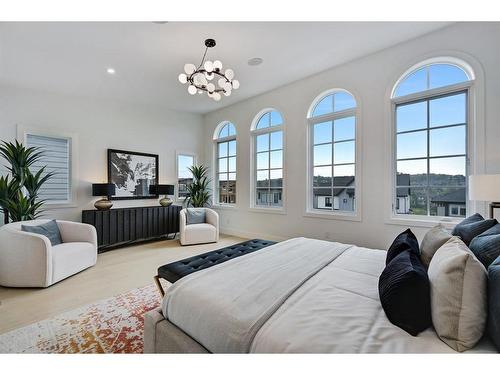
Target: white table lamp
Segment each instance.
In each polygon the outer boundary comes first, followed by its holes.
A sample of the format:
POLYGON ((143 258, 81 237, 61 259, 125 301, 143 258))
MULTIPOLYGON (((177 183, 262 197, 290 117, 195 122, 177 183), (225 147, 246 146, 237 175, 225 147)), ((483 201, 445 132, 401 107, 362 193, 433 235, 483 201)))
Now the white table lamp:
POLYGON ((473 175, 469 176, 469 199, 479 201, 490 201, 490 217, 493 218, 494 210, 496 208, 500 208, 500 174, 486 174, 482 175, 473 175))

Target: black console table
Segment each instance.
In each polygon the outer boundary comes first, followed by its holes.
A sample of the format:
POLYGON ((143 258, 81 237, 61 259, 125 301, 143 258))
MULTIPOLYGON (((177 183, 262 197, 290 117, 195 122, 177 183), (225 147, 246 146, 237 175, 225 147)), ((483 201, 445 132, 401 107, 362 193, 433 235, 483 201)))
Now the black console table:
POLYGON ((96 210, 86 210, 82 211, 82 222, 93 225, 97 230, 99 253, 118 247, 147 241, 163 239, 170 234, 176 234, 179 230, 179 213, 182 208, 181 206, 173 205, 168 207, 156 206, 141 207, 119 208, 104 211, 96 210))

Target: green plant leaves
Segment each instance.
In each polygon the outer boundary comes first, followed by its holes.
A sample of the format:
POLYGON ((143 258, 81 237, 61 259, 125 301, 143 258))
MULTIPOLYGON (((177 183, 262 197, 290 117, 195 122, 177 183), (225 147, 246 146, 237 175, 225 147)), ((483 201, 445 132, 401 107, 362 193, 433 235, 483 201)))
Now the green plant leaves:
POLYGON ((46 200, 38 200, 38 192, 42 185, 54 175, 52 172, 45 173, 45 167, 41 168, 37 173, 33 174, 29 169, 35 162, 40 161, 44 154, 39 148, 33 147, 27 148, 16 140, 14 144, 3 141, 0 144, 0 156, 4 158, 8 163, 7 168, 11 175, 11 179, 7 176, 0 176, 0 207, 2 207, 6 216, 5 221, 7 224, 9 219, 15 221, 31 220, 40 216, 42 212, 42 207, 46 200))
POLYGON ((210 205, 210 201, 211 195, 209 186, 211 181, 208 177, 208 167, 201 165, 199 166, 193 166, 188 168, 193 176, 193 182, 187 186, 188 193, 189 195, 185 202, 187 206, 202 207, 210 205))

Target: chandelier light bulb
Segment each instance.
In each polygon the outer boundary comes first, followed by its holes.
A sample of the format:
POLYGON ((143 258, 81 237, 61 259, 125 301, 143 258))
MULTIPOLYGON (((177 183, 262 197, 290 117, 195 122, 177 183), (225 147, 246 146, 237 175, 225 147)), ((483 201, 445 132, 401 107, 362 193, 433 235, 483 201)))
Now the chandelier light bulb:
POLYGON ((219 87, 224 88, 224 86, 226 82, 227 81, 223 78, 220 78, 218 81, 218 83, 219 87))
POLYGON ((232 85, 231 83, 226 81, 223 86, 223 89, 226 91, 231 91, 232 89, 232 85))
POLYGON ((216 60, 213 62, 213 66, 214 70, 218 70, 221 71, 222 69, 222 62, 218 60, 216 60))
POLYGON ((211 72, 215 69, 214 68, 212 61, 208 60, 204 63, 204 67, 206 71, 210 73, 211 72))
POLYGON ((208 81, 207 83, 207 77, 206 79, 205 75, 201 74, 197 75, 199 76, 199 81, 201 85, 207 85, 208 81))
POLYGON ((180 83, 184 84, 187 83, 187 78, 186 74, 182 73, 180 74, 179 74, 178 78, 180 82, 180 83))
POLYGON ((225 71, 225 75, 228 80, 232 80, 234 77, 234 71, 232 69, 228 69, 225 71))
POLYGON ((225 97, 226 95, 227 97, 231 95, 231 91, 225 91, 224 93, 225 97))
POLYGON ((194 73, 196 70, 196 66, 193 64, 185 64, 184 66, 184 70, 186 74, 190 75, 194 73))
POLYGON ((197 89, 194 85, 190 85, 189 84, 188 89, 189 94, 194 95, 197 93, 197 89))
POLYGON ((216 92, 213 94, 213 98, 215 101, 219 101, 221 100, 221 96, 220 93, 216 92))
POLYGON ((234 80, 233 79, 232 84, 233 89, 238 89, 240 86, 240 84, 238 80, 234 80))
POLYGON ((214 74, 205 73, 205 76, 207 80, 213 80, 214 78, 214 74))
POLYGON ((208 85, 207 83, 207 89, 208 91, 213 93, 215 89, 215 85, 213 83, 209 83, 208 85))

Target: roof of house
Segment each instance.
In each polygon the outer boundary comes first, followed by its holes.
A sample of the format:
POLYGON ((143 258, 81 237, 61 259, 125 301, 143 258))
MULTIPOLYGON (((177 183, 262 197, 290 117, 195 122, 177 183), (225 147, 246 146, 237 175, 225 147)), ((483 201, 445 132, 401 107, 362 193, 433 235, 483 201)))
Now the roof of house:
POLYGON ((398 187, 396 190, 396 194, 398 197, 402 197, 410 195, 410 174, 397 174, 396 181, 397 186, 406 186, 404 187, 398 187))
MULTIPOLYGON (((354 194, 354 188, 348 187, 354 184, 355 180, 355 176, 341 176, 337 177, 334 177, 334 182, 336 186, 343 186, 341 187, 333 187, 333 196, 338 196, 345 190, 347 194, 352 195, 354 194)), ((328 187, 322 187, 320 188, 315 188, 314 191, 316 196, 332 196, 332 188, 328 187)))
POLYGON ((455 189, 450 192, 440 195, 431 198, 431 202, 440 203, 460 203, 465 204, 466 202, 466 191, 465 187, 463 188, 455 189))

